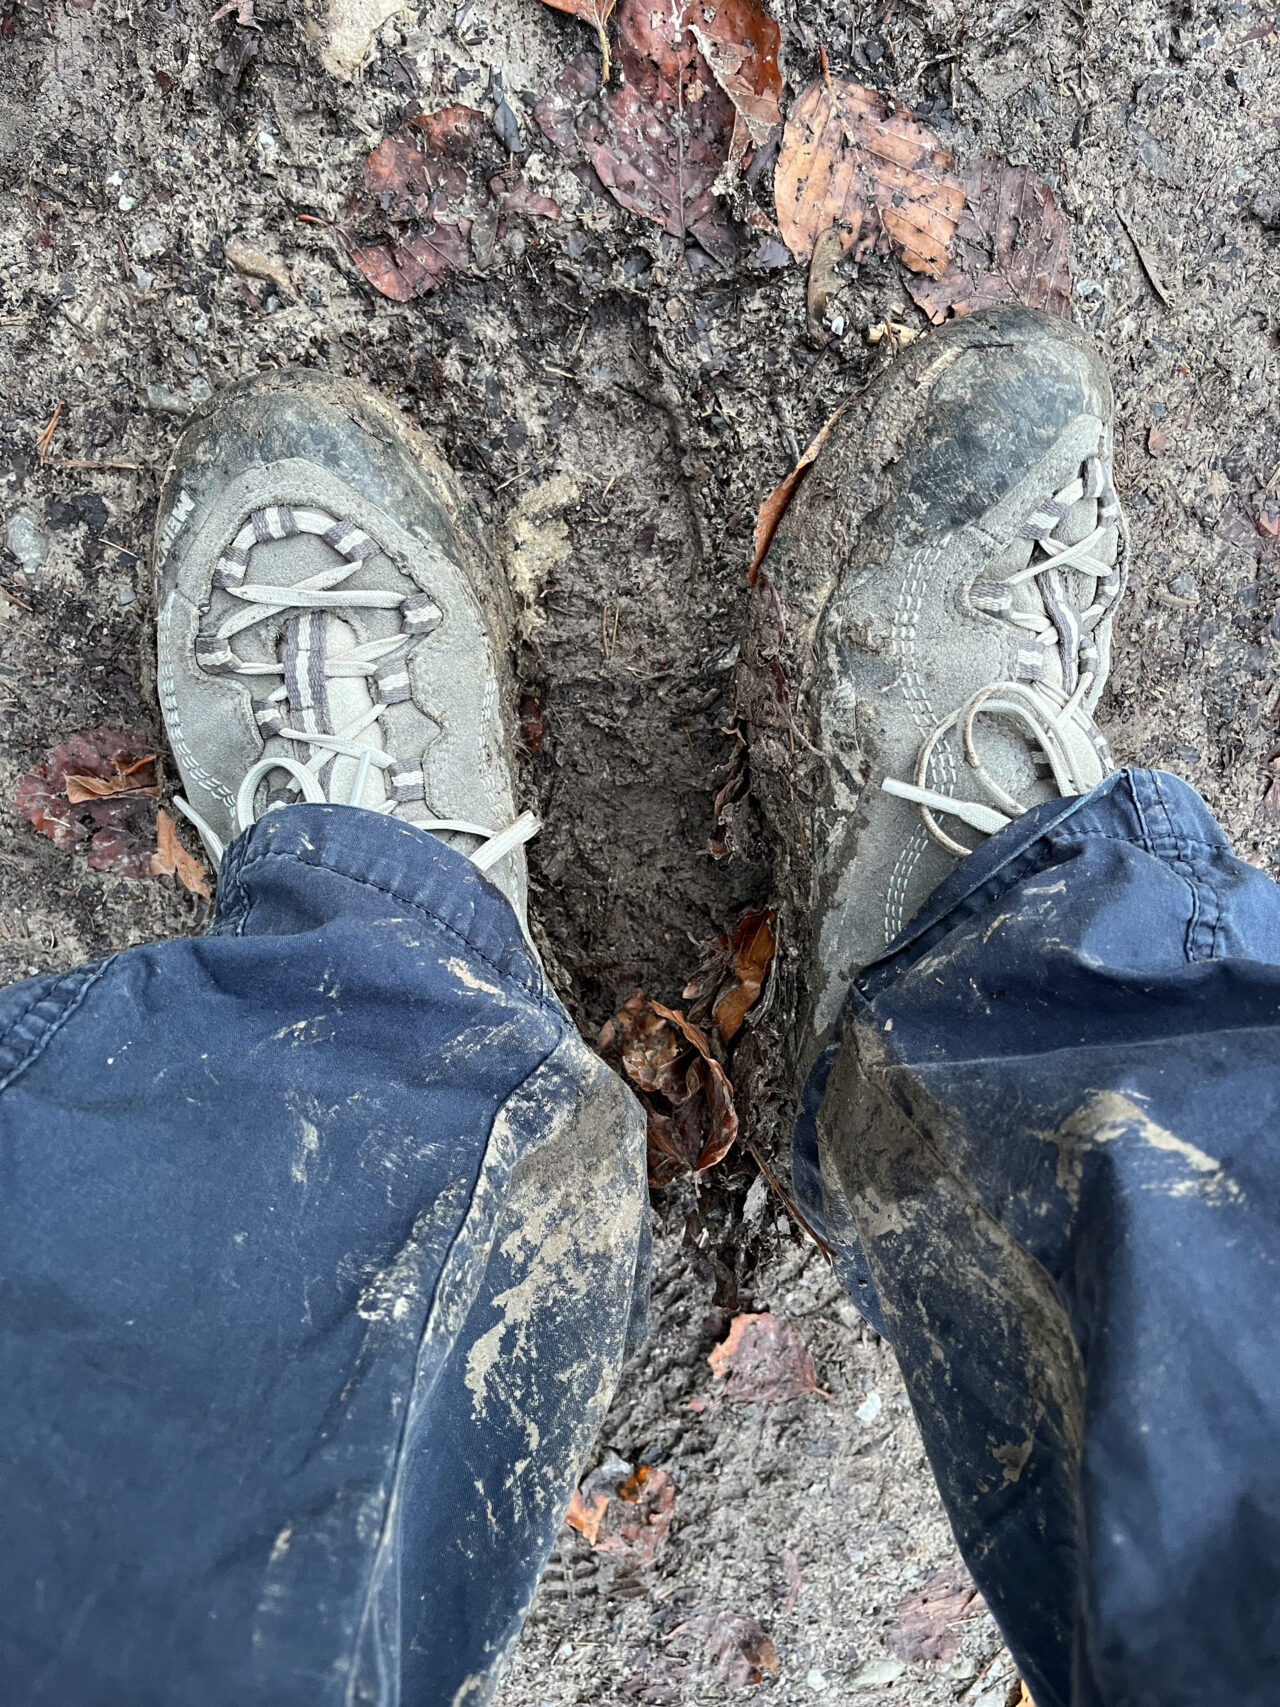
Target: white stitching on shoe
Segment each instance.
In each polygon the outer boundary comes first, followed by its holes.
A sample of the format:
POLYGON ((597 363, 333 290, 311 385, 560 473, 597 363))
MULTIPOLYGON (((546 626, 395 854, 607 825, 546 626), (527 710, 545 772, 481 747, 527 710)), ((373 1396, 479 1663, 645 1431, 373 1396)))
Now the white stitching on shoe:
POLYGON ((170 638, 173 605, 179 595, 176 589, 169 594, 157 617, 158 639, 158 655, 167 661, 159 682, 159 695, 167 733, 184 775, 192 777, 204 790, 222 803, 229 812, 234 812, 234 797, 226 787, 209 773, 193 754, 183 731, 178 697, 171 664, 175 652, 170 638))
MULTIPOLYGON (((924 740, 937 722, 937 716, 916 664, 916 631, 929 573, 935 569, 943 556, 941 546, 915 552, 903 581, 891 625, 891 643, 904 664, 900 680, 908 709, 924 740)), ((927 836, 913 834, 900 851, 891 872, 884 913, 885 944, 897 936, 902 927, 910 879, 928 845, 927 836)), ((947 748, 938 757, 940 792, 951 792, 956 782, 955 759, 947 748)))

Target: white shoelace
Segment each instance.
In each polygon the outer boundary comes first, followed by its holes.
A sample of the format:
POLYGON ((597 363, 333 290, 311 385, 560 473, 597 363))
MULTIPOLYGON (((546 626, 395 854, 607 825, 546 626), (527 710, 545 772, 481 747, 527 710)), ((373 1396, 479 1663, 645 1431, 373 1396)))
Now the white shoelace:
MULTIPOLYGON (((263 780, 278 770, 290 776, 305 802, 362 806, 371 767, 409 778, 405 788, 369 809, 393 816, 406 799, 424 799, 421 769, 358 739, 393 704, 410 699, 406 659, 411 646, 441 622, 441 612, 425 593, 351 588, 342 585, 379 546, 362 531, 317 510, 272 506, 253 515, 220 560, 215 585, 248 607, 226 618, 213 636, 199 638, 196 660, 209 671, 244 676, 287 676, 281 657, 254 663, 240 658, 230 645, 233 638, 256 625, 288 614, 363 609, 401 610, 401 633, 355 645, 336 657, 324 649, 306 664, 324 680, 357 677, 377 679, 374 704, 333 733, 295 728, 286 725, 287 679, 252 703, 263 738, 292 742, 315 750, 307 761, 287 752, 262 756, 245 774, 237 792, 233 815, 233 836, 257 822, 256 796, 263 780), (348 559, 288 586, 244 582, 250 554, 256 544, 302 534, 319 535, 348 559), (338 755, 357 760, 358 769, 347 800, 335 801, 325 786, 322 774, 338 755)), ((464 820, 429 816, 413 820, 417 828, 478 838, 480 845, 467 857, 484 872, 540 831, 540 819, 528 810, 500 831, 464 820)), ((197 828, 216 867, 226 847, 208 822, 182 797, 173 803, 197 828)), ((267 813, 291 802, 276 798, 265 805, 267 813)))
POLYGON ((998 783, 979 757, 973 734, 979 716, 1005 717, 1019 724, 1048 761, 1059 794, 1067 798, 1087 791, 1111 765, 1105 744, 1082 706, 1097 678, 1097 649, 1091 636, 1119 595, 1120 569, 1094 556, 1094 549, 1114 525, 1119 509, 1106 471, 1098 458, 1090 458, 1083 474, 1028 519, 1022 531, 1044 554, 1041 559, 995 583, 975 583, 970 601, 1028 631, 1034 643, 1033 658, 1056 644, 1069 692, 1044 679, 1034 663, 1026 680, 997 682, 981 688, 957 711, 942 720, 920 746, 912 783, 886 777, 882 791, 917 804, 928 835, 951 853, 965 858, 972 850, 942 829, 934 813, 946 813, 988 836, 1001 829, 1027 809, 998 783), (979 787, 997 804, 991 806, 950 796, 928 787, 929 769, 939 742, 958 725, 964 759, 979 787), (1065 511, 1086 496, 1099 499, 1099 524, 1077 544, 1067 545, 1050 537, 1065 511), (1042 613, 1012 610, 1014 588, 1034 578, 1038 583, 1044 608, 1042 613), (1069 569, 1092 579, 1093 595, 1083 612, 1076 609, 1062 574, 1069 569))

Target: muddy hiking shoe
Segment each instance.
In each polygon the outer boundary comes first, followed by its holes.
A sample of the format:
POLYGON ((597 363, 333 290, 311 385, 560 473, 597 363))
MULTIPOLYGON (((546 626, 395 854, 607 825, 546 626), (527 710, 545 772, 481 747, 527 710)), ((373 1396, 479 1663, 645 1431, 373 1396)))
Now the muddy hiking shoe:
POLYGON ((779 872, 798 937, 792 1053, 802 1071, 830 1035, 852 977, 885 949, 960 859, 1027 808, 1051 798, 1087 792, 1115 767, 1092 717, 1107 677, 1114 608, 1125 586, 1124 534, 1112 480, 1112 390, 1096 356, 1066 324, 1023 308, 981 310, 928 334, 849 405, 780 526, 754 593, 736 690, 749 732, 751 784, 777 839, 790 842, 779 872))
POLYGON ((470 520, 470 507, 455 478, 426 441, 371 389, 326 373, 291 369, 229 386, 180 440, 164 480, 156 537, 159 696, 187 798, 175 802, 198 828, 212 859, 264 812, 302 800, 356 805, 416 824, 459 848, 496 882, 524 919, 526 884, 523 844, 539 827, 532 814, 515 814, 511 776, 512 685, 507 663, 508 597, 505 581, 470 520))

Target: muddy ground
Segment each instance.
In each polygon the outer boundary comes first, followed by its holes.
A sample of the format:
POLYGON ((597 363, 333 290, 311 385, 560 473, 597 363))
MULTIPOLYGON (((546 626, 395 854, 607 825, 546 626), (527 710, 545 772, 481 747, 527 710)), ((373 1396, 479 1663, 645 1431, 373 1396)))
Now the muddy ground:
MULTIPOLYGON (((94 724, 141 724, 164 750, 148 665, 153 611, 146 553, 164 455, 190 409, 241 372, 302 360, 367 378, 439 437, 495 533, 528 604, 520 668, 532 746, 525 783, 548 825, 532 850, 534 905, 564 997, 589 1035, 637 985, 673 1001, 707 941, 769 893, 768 859, 716 860, 712 804, 731 754, 729 685, 755 509, 839 399, 893 355, 863 335, 883 314, 923 327, 891 259, 851 269, 838 303, 845 332, 818 349, 807 332, 803 270, 765 242, 723 265, 597 195, 540 143, 531 106, 591 36, 533 0, 431 0, 393 15, 354 74, 321 11, 258 0, 252 29, 189 0, 99 0, 91 7, 0 0, 0 978, 16 978, 201 925, 204 906, 171 883, 108 878, 38 837, 13 809, 15 781, 55 741, 94 724), (493 147, 517 142, 526 183, 559 203, 559 219, 513 220, 462 275, 407 306, 378 297, 356 273, 333 231, 365 156, 414 100, 429 111, 459 99, 498 117, 493 147), (233 238, 284 262, 283 283, 237 272, 226 257, 233 238), (43 466, 36 438, 62 405, 43 466)), ((1117 384, 1118 483, 1133 526, 1134 570, 1103 719, 1119 759, 1164 765, 1200 788, 1246 856, 1273 870, 1280 854, 1280 787, 1266 797, 1280 734, 1276 532, 1280 517, 1280 38, 1267 6, 1046 1, 1031 6, 789 0, 778 8, 789 97, 829 64, 906 102, 964 158, 986 147, 1048 179, 1073 227, 1075 321, 1097 341, 1117 384)), ((626 1379, 599 1450, 664 1466, 676 1488, 671 1540, 648 1570, 621 1572, 567 1530, 501 1698, 505 1707, 601 1700, 696 1701, 739 1688, 706 1672, 681 1625, 710 1610, 758 1619, 776 1642, 780 1676, 741 1686, 765 1700, 1003 1703, 1013 1680, 989 1620, 970 1623, 955 1659, 902 1665, 880 1640, 894 1606, 952 1554, 890 1353, 859 1325, 817 1256, 769 1206, 750 1229, 738 1220, 750 1171, 733 1167, 701 1210, 684 1187, 663 1196, 655 1336, 626 1379), (705 1359, 735 1310, 770 1304, 799 1324, 827 1396, 689 1411, 711 1383, 705 1359), (693 1249, 699 1241, 741 1252, 730 1273, 693 1249), (794 1553, 802 1583, 790 1596, 783 1551, 794 1553)), ((768 160, 755 193, 769 205, 768 160)))

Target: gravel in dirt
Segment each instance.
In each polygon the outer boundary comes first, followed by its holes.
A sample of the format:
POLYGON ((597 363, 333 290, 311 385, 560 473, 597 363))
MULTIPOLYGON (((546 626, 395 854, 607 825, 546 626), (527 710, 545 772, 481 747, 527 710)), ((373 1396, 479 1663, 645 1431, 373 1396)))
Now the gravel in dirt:
MULTIPOLYGON (((756 510, 840 401, 897 353, 898 334, 867 340, 873 326, 926 330, 896 258, 836 259, 810 314, 805 270, 768 230, 703 247, 623 209, 538 127, 536 105, 596 39, 587 26, 534 0, 348 0, 251 0, 217 13, 186 0, 0 0, 0 980, 60 969, 124 946, 200 929, 208 905, 167 878, 122 881, 41 840, 14 807, 15 783, 52 745, 93 726, 140 728, 154 740, 165 799, 173 788, 154 696, 148 544, 166 451, 190 412, 238 374, 298 361, 365 377, 439 439, 491 528, 525 610, 519 656, 528 755, 525 785, 548 824, 532 851, 533 907, 557 984, 589 1037, 639 987, 673 1004, 706 945, 770 895, 769 850, 746 829, 747 858, 718 859, 712 805, 734 751, 729 694, 756 510), (484 169, 509 174, 502 218, 476 218, 464 264, 414 301, 386 300, 358 272, 338 232, 370 152, 410 116, 460 102, 486 116, 484 169)), ((1119 759, 1166 766, 1198 786, 1246 858, 1274 872, 1280 852, 1280 614, 1280 32, 1266 5, 1049 0, 982 9, 965 0, 786 0, 779 8, 784 114, 822 67, 904 102, 964 167, 986 152, 1048 183, 1071 231, 1074 317, 1108 361, 1119 405, 1118 484, 1133 527, 1133 574, 1102 719, 1119 759)), ((818 1256, 750 1192, 750 1167, 732 1160, 695 1197, 686 1183, 661 1193, 656 1327, 603 1428, 598 1454, 664 1469, 674 1489, 669 1537, 649 1565, 630 1571, 566 1529, 500 1699, 505 1707, 593 1701, 694 1702, 746 1689, 766 1701, 1004 1703, 1017 1687, 989 1618, 965 1622, 954 1658, 905 1660, 884 1643, 897 1607, 954 1557, 890 1353, 859 1322, 818 1256), (756 1406, 713 1401, 707 1357, 735 1314, 769 1306, 800 1328, 825 1393, 756 1406)), ((786 1095, 765 1077, 752 1120, 763 1143, 785 1125, 786 1095)), ((747 169, 756 203, 771 209, 772 144, 747 169)))

